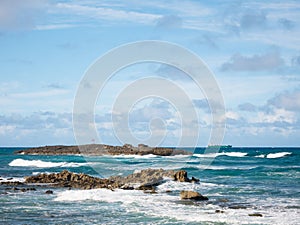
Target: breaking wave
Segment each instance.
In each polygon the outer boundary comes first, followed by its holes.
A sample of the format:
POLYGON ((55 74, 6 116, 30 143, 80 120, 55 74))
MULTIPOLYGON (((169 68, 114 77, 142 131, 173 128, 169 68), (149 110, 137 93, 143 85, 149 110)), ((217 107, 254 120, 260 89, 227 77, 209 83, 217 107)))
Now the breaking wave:
POLYGON ((48 162, 40 160, 29 160, 19 159, 15 159, 9 163, 9 166, 16 167, 36 167, 41 168, 60 167, 77 167, 84 166, 88 165, 88 163, 84 163, 66 162, 48 162))

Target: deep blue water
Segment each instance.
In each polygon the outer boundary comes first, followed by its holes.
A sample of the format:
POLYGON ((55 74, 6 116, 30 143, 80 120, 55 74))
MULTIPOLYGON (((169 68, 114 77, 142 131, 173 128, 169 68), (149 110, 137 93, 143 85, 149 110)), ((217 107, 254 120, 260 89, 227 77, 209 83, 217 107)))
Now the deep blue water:
POLYGON ((65 169, 79 173, 83 172, 94 176, 107 177, 114 175, 126 175, 139 170, 148 168, 185 169, 190 176, 200 178, 200 184, 179 183, 168 180, 158 187, 158 194, 151 195, 138 191, 129 191, 117 190, 113 192, 109 190, 77 190, 53 189, 54 195, 43 194, 50 187, 38 187, 37 191, 25 192, 6 190, 4 185, 0 185, 0 206, 1 224, 60 224, 64 223, 69 224, 299 224, 300 218, 300 148, 237 148, 227 149, 215 155, 202 153, 206 150, 202 148, 196 149, 194 156, 173 156, 167 157, 151 156, 103 156, 84 157, 79 155, 75 156, 62 156, 14 155, 15 148, 0 148, 0 177, 4 182, 8 177, 20 181, 26 176, 44 172, 59 172, 65 169), (208 202, 195 205, 180 202, 179 194, 180 190, 195 190, 210 198, 208 202), (261 213, 264 217, 249 217, 250 213, 261 213), (225 213, 214 213, 220 209, 225 213), (165 191, 172 190, 171 194, 165 191))

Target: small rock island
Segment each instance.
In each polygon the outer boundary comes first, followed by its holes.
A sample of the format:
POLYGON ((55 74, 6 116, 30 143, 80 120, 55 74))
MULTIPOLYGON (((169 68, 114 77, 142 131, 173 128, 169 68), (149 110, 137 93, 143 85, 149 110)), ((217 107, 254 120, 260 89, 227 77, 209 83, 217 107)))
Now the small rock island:
POLYGON ((136 147, 130 144, 125 144, 122 146, 115 146, 100 144, 89 144, 91 145, 71 146, 58 145, 52 146, 45 146, 32 148, 21 150, 16 151, 15 154, 38 155, 74 155, 78 154, 85 155, 140 155, 147 155, 151 154, 160 156, 183 155, 192 155, 192 153, 187 151, 173 148, 161 147, 150 147, 144 144, 140 144, 136 147))

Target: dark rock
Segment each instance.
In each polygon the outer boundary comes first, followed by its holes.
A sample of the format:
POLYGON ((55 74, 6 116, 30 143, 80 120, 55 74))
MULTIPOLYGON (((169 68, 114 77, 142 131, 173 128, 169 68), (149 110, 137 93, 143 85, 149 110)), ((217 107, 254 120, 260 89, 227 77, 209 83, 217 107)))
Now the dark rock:
POLYGON ((172 191, 170 190, 166 190, 166 193, 172 193, 172 191))
POLYGON ((175 181, 184 182, 190 182, 190 180, 187 176, 187 172, 183 170, 181 170, 177 172, 174 174, 174 179, 175 181))
POLYGON ((181 199, 188 199, 200 201, 205 201, 209 199, 205 196, 203 196, 199 193, 194 191, 181 191, 180 194, 181 199))
POLYGON ((194 177, 191 177, 193 178, 189 181, 195 183, 199 183, 200 180, 194 177))
POLYGON ((155 187, 150 184, 144 184, 146 185, 142 185, 135 189, 138 190, 145 190, 143 191, 151 190, 155 190, 155 187))
POLYGON ((215 213, 224 213, 226 211, 220 210, 215 210, 215 213))
POLYGON ((263 215, 259 213, 254 213, 252 214, 248 214, 249 216, 262 217, 263 217, 263 215))
POLYGON ((247 209, 247 207, 242 205, 231 205, 233 206, 229 206, 228 208, 233 209, 247 209))
POLYGON ((124 190, 134 190, 134 187, 131 186, 127 184, 124 185, 120 187, 120 188, 124 190))
POLYGON ((12 180, 14 178, 7 178, 7 180, 12 180))
POLYGON ((47 194, 53 194, 53 191, 52 190, 48 190, 44 193, 47 194))

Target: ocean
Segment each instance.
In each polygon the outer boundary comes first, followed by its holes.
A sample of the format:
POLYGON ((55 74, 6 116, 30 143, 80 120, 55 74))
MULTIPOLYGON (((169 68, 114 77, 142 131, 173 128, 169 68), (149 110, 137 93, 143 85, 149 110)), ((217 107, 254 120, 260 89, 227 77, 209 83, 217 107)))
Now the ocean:
POLYGON ((204 148, 198 148, 193 156, 168 156, 164 157, 151 155, 143 156, 94 156, 84 157, 80 155, 64 156, 16 155, 12 152, 23 148, 0 148, 0 182, 10 180, 23 181, 25 176, 29 176, 41 173, 59 172, 66 169, 73 172, 82 173, 100 177, 108 177, 114 175, 125 175, 148 168, 183 169, 187 171, 189 178, 193 176, 200 179, 200 183, 182 183, 166 179, 164 183, 158 186, 156 194, 151 194, 136 190, 117 190, 113 191, 105 189, 80 190, 42 186, 38 186, 35 191, 29 191, 23 192, 9 189, 4 185, 0 185, 0 224, 171 224, 286 224, 300 224, 300 148, 232 148, 216 154, 203 154, 204 148), (179 195, 180 190, 194 190, 209 198, 209 201, 195 203, 187 201, 181 201, 179 195), (45 190, 53 190, 53 194, 45 194, 45 190), (263 216, 248 216, 255 213, 263 216), (205 166, 205 162, 211 162, 209 166, 205 166))

